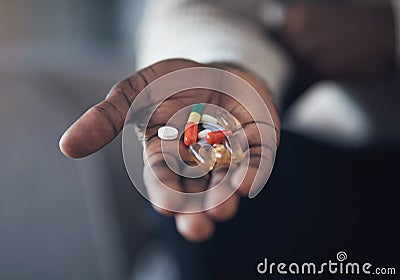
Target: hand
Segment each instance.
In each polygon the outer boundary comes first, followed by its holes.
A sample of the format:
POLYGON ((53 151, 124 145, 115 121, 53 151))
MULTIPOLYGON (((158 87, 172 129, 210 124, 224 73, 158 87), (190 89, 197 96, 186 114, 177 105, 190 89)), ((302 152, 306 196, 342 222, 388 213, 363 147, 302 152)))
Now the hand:
MULTIPOLYGON (((139 131, 140 136, 145 135, 147 158, 149 165, 145 165, 144 171, 145 184, 150 194, 157 201, 170 199, 157 193, 150 193, 160 181, 172 189, 187 192, 198 191, 213 187, 223 178, 226 171, 224 167, 217 168, 203 177, 195 179, 191 179, 180 177, 169 169, 165 163, 161 150, 161 140, 156 136, 158 128, 163 125, 178 110, 196 103, 211 103, 222 107, 231 112, 242 122, 244 131, 249 141, 250 166, 245 173, 245 178, 241 183, 233 176, 230 181, 230 185, 224 186, 218 195, 224 195, 224 190, 228 191, 228 188, 239 186, 238 191, 223 203, 214 208, 204 212, 189 214, 173 213, 153 205, 156 210, 164 215, 173 215, 179 232, 190 241, 200 241, 208 238, 212 235, 214 228, 214 221, 221 221, 226 220, 234 216, 238 207, 240 194, 247 195, 251 184, 258 169, 260 151, 265 148, 260 142, 259 133, 271 133, 271 126, 262 125, 257 129, 249 113, 238 103, 230 97, 210 90, 200 89, 192 89, 175 94, 160 105, 151 118, 146 131, 139 131)), ((162 61, 140 71, 125 79, 114 86, 104 101, 94 106, 81 116, 65 133, 60 141, 60 148, 66 156, 74 158, 84 157, 100 149, 116 137, 123 127, 126 115, 135 98, 149 83, 166 74, 177 70, 205 65, 191 61, 179 59, 162 61)), ((269 108, 275 126, 277 142, 279 142, 279 120, 266 88, 256 77, 249 73, 231 66, 218 65, 219 68, 223 68, 243 78, 255 88, 269 108)), ((182 158, 186 160, 190 157, 186 148, 180 140, 182 158)), ((208 200, 218 199, 209 196, 208 200)), ((271 162, 274 155, 270 155, 271 162)))
POLYGON ((395 26, 392 9, 389 3, 366 3, 346 1, 309 1, 302 0, 294 2, 288 6, 286 23, 280 35, 285 45, 295 54, 296 59, 312 65, 321 78, 360 80, 379 78, 390 70, 395 61, 395 26))

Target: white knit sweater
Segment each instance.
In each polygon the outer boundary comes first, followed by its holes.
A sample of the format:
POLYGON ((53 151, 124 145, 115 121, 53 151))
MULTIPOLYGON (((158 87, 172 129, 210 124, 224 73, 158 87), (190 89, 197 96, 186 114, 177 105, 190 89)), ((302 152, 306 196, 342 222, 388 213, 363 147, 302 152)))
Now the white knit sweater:
MULTIPOLYGON (((231 62, 239 64, 262 77, 269 87, 275 103, 279 106, 282 96, 283 89, 288 82, 292 67, 288 57, 267 33, 263 29, 261 10, 265 0, 205 0, 201 1, 191 0, 148 0, 146 5, 136 42, 137 58, 137 67, 141 68, 161 60, 172 58, 185 58, 204 63, 215 62, 231 62)), ((393 0, 399 19, 400 13, 400 0, 393 0)))
POLYGON ((205 1, 185 0, 165 0, 159 1, 151 0, 147 2, 137 39, 137 66, 141 68, 158 61, 170 58, 187 58, 201 63, 220 62, 231 62, 239 64, 257 74, 263 78, 272 92, 275 102, 279 103, 279 93, 281 92, 290 73, 290 64, 288 58, 275 43, 262 29, 257 12, 259 11, 260 1, 256 0, 205 1))

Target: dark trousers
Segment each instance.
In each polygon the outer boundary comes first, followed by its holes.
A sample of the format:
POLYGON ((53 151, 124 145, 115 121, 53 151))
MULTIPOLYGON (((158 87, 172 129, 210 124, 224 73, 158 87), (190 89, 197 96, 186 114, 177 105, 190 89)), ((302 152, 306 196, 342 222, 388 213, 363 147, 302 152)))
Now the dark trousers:
MULTIPOLYGON (((191 244, 178 235, 174 227, 173 221, 160 218, 160 222, 164 224, 162 232, 159 236, 170 251, 177 259, 184 279, 308 279, 309 276, 297 276, 261 275, 257 273, 256 266, 267 257, 269 262, 301 263, 306 261, 318 264, 329 260, 336 261, 336 254, 340 251, 346 252, 349 260, 360 263, 369 262, 375 267, 396 267, 400 271, 400 225, 399 220, 400 206, 399 199, 400 195, 399 168, 400 149, 393 147, 383 147, 377 146, 366 149, 350 150, 323 145, 287 132, 283 132, 281 145, 277 155, 275 166, 269 181, 261 193, 254 199, 242 198, 237 216, 230 221, 216 225, 215 235, 207 243, 191 244)), ((325 274, 309 279, 347 279, 341 276, 325 274)), ((376 277, 372 279, 390 279, 376 277)))

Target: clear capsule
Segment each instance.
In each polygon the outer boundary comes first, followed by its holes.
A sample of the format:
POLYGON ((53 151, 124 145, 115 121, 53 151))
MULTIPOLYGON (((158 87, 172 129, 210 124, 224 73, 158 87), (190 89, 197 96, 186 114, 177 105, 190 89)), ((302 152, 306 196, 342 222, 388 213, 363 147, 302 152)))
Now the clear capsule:
POLYGON ((217 120, 216 118, 212 116, 207 114, 203 114, 201 118, 201 122, 204 123, 217 124, 217 120))
POLYGON ((211 131, 225 130, 225 127, 222 126, 217 124, 203 123, 202 126, 204 129, 207 129, 211 131))
POLYGON ((205 138, 202 138, 198 140, 197 143, 202 146, 205 145, 209 145, 206 140, 205 138))
POLYGON ((189 151, 193 156, 196 162, 201 165, 207 170, 211 170, 213 169, 216 162, 216 154, 212 146, 208 144, 200 145, 202 144, 196 143, 192 143, 189 147, 189 151))
POLYGON ((233 162, 238 163, 244 158, 244 153, 242 148, 240 144, 237 139, 233 136, 226 136, 226 138, 224 140, 224 145, 225 147, 229 152, 231 156, 233 162))
POLYGON ((214 144, 213 147, 213 149, 215 153, 216 164, 218 164, 229 165, 231 161, 231 155, 229 151, 227 150, 223 144, 214 144))
POLYGON ((225 129, 233 131, 241 127, 240 122, 231 114, 225 110, 218 108, 216 114, 217 123, 223 126, 225 129))

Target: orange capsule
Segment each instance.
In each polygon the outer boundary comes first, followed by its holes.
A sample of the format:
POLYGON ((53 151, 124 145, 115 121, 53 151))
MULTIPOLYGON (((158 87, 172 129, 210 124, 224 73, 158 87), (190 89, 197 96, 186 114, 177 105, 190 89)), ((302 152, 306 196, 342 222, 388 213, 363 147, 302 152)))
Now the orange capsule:
POLYGON ((184 137, 184 145, 189 146, 197 141, 198 133, 198 123, 200 122, 203 110, 203 105, 197 103, 193 105, 186 124, 185 126, 184 137))
POLYGON ((184 140, 184 144, 187 146, 189 146, 197 141, 198 133, 198 124, 197 124, 193 122, 190 122, 185 125, 184 140))
POLYGON ((233 134, 232 133, 230 130, 219 130, 217 131, 209 132, 206 136, 206 140, 210 145, 223 143, 222 142, 225 137, 225 136, 229 136, 233 134))

